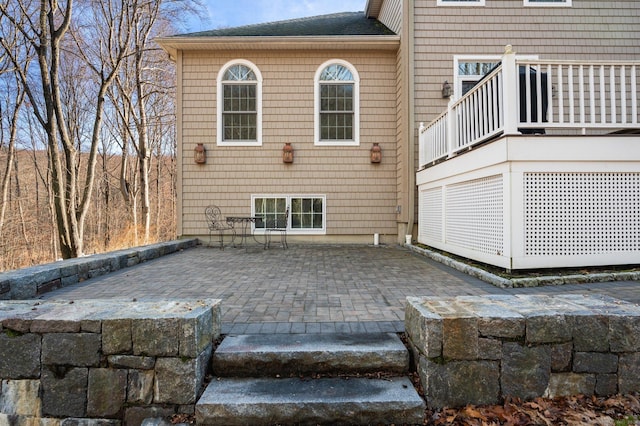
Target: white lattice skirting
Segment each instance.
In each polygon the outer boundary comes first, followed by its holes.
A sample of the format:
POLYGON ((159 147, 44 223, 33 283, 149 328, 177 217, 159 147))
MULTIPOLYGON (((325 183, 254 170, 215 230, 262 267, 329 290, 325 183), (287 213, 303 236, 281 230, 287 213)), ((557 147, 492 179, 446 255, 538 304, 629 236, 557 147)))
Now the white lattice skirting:
POLYGON ((419 193, 419 241, 437 248, 480 261, 512 269, 624 264, 637 263, 640 258, 640 173, 626 172, 535 172, 513 173, 508 172, 449 184, 421 189, 419 193))
POLYGON ((619 252, 640 251, 640 173, 525 173, 524 180, 525 256, 568 256, 602 254, 619 252))

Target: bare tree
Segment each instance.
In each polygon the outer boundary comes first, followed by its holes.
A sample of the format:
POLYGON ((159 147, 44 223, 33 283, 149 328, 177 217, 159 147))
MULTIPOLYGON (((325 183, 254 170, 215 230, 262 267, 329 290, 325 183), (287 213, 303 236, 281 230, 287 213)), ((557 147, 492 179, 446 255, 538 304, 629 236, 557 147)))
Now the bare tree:
MULTIPOLYGON (((0 148, 6 149, 6 159, 0 185, 1 189, 0 210, 0 239, 2 238, 7 207, 9 186, 12 168, 17 167, 14 165, 15 159, 19 115, 24 102, 25 94, 20 85, 15 81, 11 85, 11 77, 1 79, 5 89, 1 92, 6 95, 0 100, 0 148)), ((0 74, 4 74, 2 69, 0 74)))
MULTIPOLYGON (((22 58, 20 65, 27 68, 31 58, 21 48, 17 31, 1 21, 2 33, 0 40, 0 83, 3 89, 0 93, 4 94, 0 100, 0 148, 7 153, 0 182, 0 241, 7 241, 4 234, 5 225, 7 214, 11 179, 14 175, 16 182, 16 187, 19 189, 17 171, 18 165, 16 155, 16 144, 19 127, 19 119, 25 98, 25 93, 22 86, 17 78, 13 68, 13 64, 9 61, 9 52, 13 52, 13 54, 22 58), (16 169, 16 173, 11 172, 16 169)), ((23 238, 27 239, 22 226, 23 238)))
MULTIPOLYGON (((121 118, 125 125, 123 129, 131 139, 131 143, 137 157, 140 198, 141 217, 144 227, 144 243, 148 242, 150 237, 151 217, 150 194, 150 186, 151 158, 153 150, 149 136, 151 124, 149 118, 149 110, 153 108, 153 102, 163 102, 157 98, 166 92, 163 87, 157 84, 163 80, 157 78, 162 74, 157 71, 163 69, 162 60, 158 61, 160 52, 157 45, 151 41, 161 16, 162 10, 160 1, 140 1, 137 5, 131 24, 131 49, 132 53, 116 78, 121 109, 121 118)), ((127 185, 121 185, 121 191, 127 200, 132 195, 127 185)), ((124 173, 127 159, 123 158, 123 165, 122 172, 124 173)), ((137 214, 134 208, 133 215, 137 214)), ((125 183, 124 179, 120 180, 125 183)))
POLYGON ((31 241, 35 255, 16 254, 11 261, 0 266, 5 268, 60 257, 74 257, 88 251, 130 246, 131 242, 124 234, 132 229, 137 233, 139 220, 144 226, 144 240, 175 237, 175 154, 174 67, 153 41, 156 35, 173 33, 202 7, 200 0, 0 0, 0 133, 0 179, 2 202, 0 209, 0 231, 4 253, 15 253, 14 246, 26 252, 31 241), (113 196, 111 189, 120 186, 132 214, 123 216, 122 198, 113 196), (11 246, 5 244, 7 232, 11 234, 11 246), (20 166, 20 181, 14 170, 20 166), (41 235, 52 235, 50 241, 41 235))
MULTIPOLYGON (((18 28, 29 47, 35 52, 39 70, 37 74, 30 70, 18 70, 18 75, 31 102, 34 114, 46 133, 51 167, 56 218, 61 250, 63 258, 77 257, 83 253, 83 231, 92 193, 99 138, 105 104, 105 95, 127 52, 129 33, 120 31, 123 23, 129 21, 130 9, 126 3, 113 0, 97 2, 87 1, 83 16, 94 18, 92 25, 80 25, 70 34, 74 1, 40 0, 42 1, 10 2, 6 1, 0 4, 0 16, 10 24, 18 28), (60 61, 74 56, 81 57, 93 72, 97 88, 91 97, 94 101, 92 113, 92 129, 89 136, 88 157, 84 170, 84 182, 80 182, 80 177, 77 169, 79 150, 73 139, 73 131, 70 127, 68 114, 63 103, 62 81, 64 77, 60 61)), ((17 69, 21 59, 8 51, 11 61, 17 69)))

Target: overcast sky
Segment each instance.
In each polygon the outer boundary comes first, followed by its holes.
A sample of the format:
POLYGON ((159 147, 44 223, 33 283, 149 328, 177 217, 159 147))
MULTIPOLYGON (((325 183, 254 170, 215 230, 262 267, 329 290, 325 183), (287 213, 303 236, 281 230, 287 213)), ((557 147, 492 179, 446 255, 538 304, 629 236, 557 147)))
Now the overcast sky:
POLYGON ((363 11, 367 0, 203 0, 208 10, 208 21, 192 21, 190 31, 203 31, 225 27, 231 27, 282 20, 341 12, 348 11, 363 11))

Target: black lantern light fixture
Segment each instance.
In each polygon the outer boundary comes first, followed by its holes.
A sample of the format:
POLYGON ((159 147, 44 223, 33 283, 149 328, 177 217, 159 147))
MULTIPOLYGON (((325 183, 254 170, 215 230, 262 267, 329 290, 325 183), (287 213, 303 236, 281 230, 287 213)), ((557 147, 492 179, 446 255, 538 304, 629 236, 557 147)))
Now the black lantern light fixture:
POLYGON ((442 98, 448 98, 452 96, 452 88, 448 81, 446 80, 445 80, 442 86, 442 98))

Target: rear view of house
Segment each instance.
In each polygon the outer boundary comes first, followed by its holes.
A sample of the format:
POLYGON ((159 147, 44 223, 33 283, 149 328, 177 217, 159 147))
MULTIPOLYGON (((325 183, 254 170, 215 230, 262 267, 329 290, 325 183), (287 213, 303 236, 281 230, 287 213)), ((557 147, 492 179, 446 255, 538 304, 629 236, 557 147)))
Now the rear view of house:
POLYGON ((605 2, 590 0, 367 0, 364 12, 346 13, 161 38, 159 42, 178 64, 179 235, 202 236, 207 231, 201 215, 207 203, 218 204, 227 215, 281 215, 289 208, 287 231, 296 240, 329 242, 370 242, 374 233, 387 242, 402 242, 411 233, 420 243, 509 269, 636 263, 640 255, 640 131, 638 104, 640 78, 640 10, 635 1, 605 2), (195 162, 195 150, 206 151, 206 162, 195 162))

